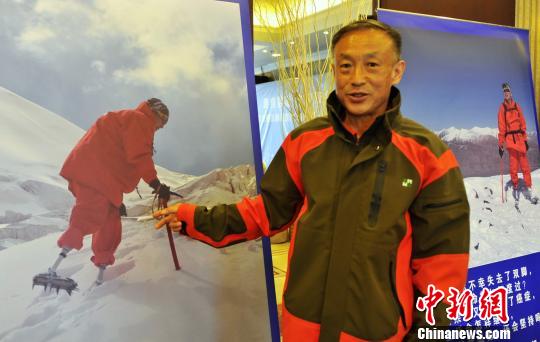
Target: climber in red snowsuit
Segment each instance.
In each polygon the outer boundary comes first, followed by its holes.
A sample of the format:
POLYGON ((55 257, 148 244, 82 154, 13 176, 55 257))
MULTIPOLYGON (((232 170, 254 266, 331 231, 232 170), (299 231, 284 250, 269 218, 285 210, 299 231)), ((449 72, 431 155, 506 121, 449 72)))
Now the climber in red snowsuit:
POLYGON ((121 213, 126 211, 122 202, 123 194, 132 192, 142 178, 147 183, 159 194, 160 200, 167 200, 170 196, 169 188, 158 180, 153 160, 153 142, 155 132, 167 124, 169 113, 168 108, 158 99, 153 98, 143 102, 135 109, 128 109, 110 112, 100 117, 79 141, 65 161, 60 173, 69 183, 69 189, 75 197, 75 204, 72 210, 69 225, 58 241, 58 246, 63 249, 55 264, 49 269, 49 273, 55 273, 59 263, 71 249, 81 249, 83 244, 83 236, 92 235, 93 263, 100 268, 99 282, 105 267, 114 263, 115 259, 114 254, 121 240, 121 213))
POLYGON ((522 110, 519 104, 513 100, 511 91, 508 83, 503 83, 504 101, 500 106, 498 111, 499 143, 499 153, 502 159, 505 147, 509 154, 510 173, 512 182, 515 189, 518 187, 518 169, 521 169, 526 186, 530 189, 532 185, 531 176, 531 172, 528 160, 526 154, 529 148, 527 140, 526 125, 522 110))

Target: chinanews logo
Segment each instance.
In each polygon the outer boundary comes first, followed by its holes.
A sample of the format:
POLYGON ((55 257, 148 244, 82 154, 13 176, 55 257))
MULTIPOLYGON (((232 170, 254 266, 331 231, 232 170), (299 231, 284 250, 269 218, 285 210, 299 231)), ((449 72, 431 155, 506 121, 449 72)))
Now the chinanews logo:
POLYGON ((508 329, 498 328, 489 329, 458 327, 441 329, 434 327, 437 323, 435 319, 434 310, 439 303, 444 300, 450 306, 446 309, 447 319, 454 320, 460 319, 466 322, 472 319, 476 313, 479 318, 483 320, 488 320, 494 318, 505 325, 509 320, 507 300, 508 302, 508 293, 507 288, 501 286, 495 289, 483 288, 478 298, 468 288, 461 291, 453 287, 449 287, 447 296, 443 291, 430 284, 428 287, 426 296, 419 297, 416 303, 416 309, 421 312, 425 312, 425 316, 426 322, 434 328, 419 328, 417 334, 419 339, 448 339, 452 340, 491 339, 510 339, 511 333, 508 329))
MULTIPOLYGON (((473 316, 474 309, 472 303, 477 302, 478 306, 479 318, 483 320, 490 319, 493 317, 497 317, 501 323, 508 323, 507 289, 501 286, 492 290, 483 287, 479 300, 475 300, 475 296, 469 289, 465 289, 461 292, 452 286, 449 289, 450 294, 446 297, 446 302, 451 306, 446 309, 447 317, 451 320, 455 320, 460 317, 465 321, 470 320, 473 316)), ((421 312, 426 311, 426 322, 433 327, 436 323, 433 311, 439 302, 445 299, 445 295, 444 291, 437 289, 432 283, 428 287, 427 295, 423 297, 419 297, 416 303, 416 309, 421 312)))

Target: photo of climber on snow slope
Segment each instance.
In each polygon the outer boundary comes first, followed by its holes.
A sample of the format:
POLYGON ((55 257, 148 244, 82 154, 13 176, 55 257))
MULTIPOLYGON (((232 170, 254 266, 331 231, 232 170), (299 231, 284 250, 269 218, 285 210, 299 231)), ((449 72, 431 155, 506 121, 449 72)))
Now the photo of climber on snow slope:
POLYGON ((535 205, 538 201, 538 197, 533 196, 531 192, 532 185, 531 170, 527 154, 529 147, 526 121, 521 107, 513 98, 509 83, 505 82, 502 86, 504 96, 504 100, 499 107, 498 116, 498 128, 499 154, 502 160, 505 150, 508 154, 509 158, 509 167, 511 179, 506 183, 505 192, 512 188, 512 195, 517 202, 521 193, 526 200, 528 200, 535 205), (519 171, 523 174, 521 179, 517 176, 519 171))
POLYGON ((91 260, 98 269, 98 274, 95 284, 100 285, 103 281, 103 275, 106 267, 115 263, 115 253, 120 243, 122 235, 121 216, 126 216, 126 208, 122 202, 124 194, 132 192, 142 178, 153 190, 161 202, 166 203, 170 197, 170 188, 159 181, 152 157, 154 134, 166 125, 169 117, 169 110, 163 102, 155 97, 138 104, 137 108, 109 112, 99 118, 86 133, 69 154, 59 174, 69 182, 69 189, 75 198, 67 230, 61 235, 57 242, 61 250, 57 259, 47 272, 37 275, 33 279, 33 284, 55 289, 63 289, 70 293, 77 288, 77 283, 72 279, 59 276, 56 271, 60 263, 72 249, 80 250, 83 246, 83 237, 92 234, 92 247, 93 255, 91 260))
POLYGON ((399 89, 407 95, 403 104, 403 111, 409 114, 412 119, 421 122, 439 136, 455 155, 464 179, 470 210, 470 233, 469 268, 485 265, 538 252, 540 244, 539 210, 535 198, 536 187, 540 182, 540 160, 534 91, 530 70, 530 57, 526 49, 528 32, 475 23, 458 22, 443 18, 431 18, 419 16, 393 16, 388 13, 386 20, 401 32, 405 48, 403 54, 411 71, 404 76, 399 89))

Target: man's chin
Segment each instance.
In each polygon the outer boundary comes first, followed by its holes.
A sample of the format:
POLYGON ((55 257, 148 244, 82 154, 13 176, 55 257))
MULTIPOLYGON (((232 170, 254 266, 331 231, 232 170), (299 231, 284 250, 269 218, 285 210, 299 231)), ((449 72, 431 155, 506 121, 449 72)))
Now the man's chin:
POLYGON ((373 115, 373 111, 368 110, 364 109, 354 108, 347 108, 347 115, 349 115, 356 118, 366 117, 370 117, 373 115))

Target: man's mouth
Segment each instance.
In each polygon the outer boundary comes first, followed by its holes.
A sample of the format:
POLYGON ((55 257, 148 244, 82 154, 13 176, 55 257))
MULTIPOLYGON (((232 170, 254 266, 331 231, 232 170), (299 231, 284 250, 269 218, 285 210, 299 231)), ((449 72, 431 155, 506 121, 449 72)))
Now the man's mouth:
POLYGON ((365 100, 367 98, 368 94, 363 92, 350 92, 352 93, 347 93, 347 97, 353 102, 361 102, 365 100))

